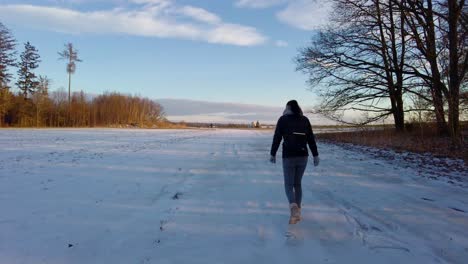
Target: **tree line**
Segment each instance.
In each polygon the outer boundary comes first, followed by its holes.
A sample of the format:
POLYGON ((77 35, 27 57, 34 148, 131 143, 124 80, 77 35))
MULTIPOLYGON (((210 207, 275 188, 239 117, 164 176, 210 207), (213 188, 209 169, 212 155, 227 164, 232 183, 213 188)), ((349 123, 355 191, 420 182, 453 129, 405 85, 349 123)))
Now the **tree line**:
POLYGON ((49 94, 43 85, 47 83, 47 80, 41 79, 41 86, 40 90, 36 91, 30 100, 25 100, 21 94, 11 94, 10 101, 10 106, 4 118, 4 126, 35 127, 97 127, 120 126, 145 127, 154 127, 159 125, 163 125, 167 122, 163 115, 163 111, 160 105, 152 100, 136 96, 126 95, 114 92, 95 96, 87 94, 81 91, 72 93, 71 98, 71 102, 69 104, 67 91, 63 90, 54 91, 49 94))
POLYGON ((64 90, 50 91, 51 80, 46 76, 37 75, 36 70, 41 62, 39 52, 30 42, 24 43, 24 48, 17 61, 16 41, 9 29, 0 22, 0 126, 43 127, 82 127, 128 125, 142 127, 151 127, 166 122, 161 105, 147 98, 116 93, 106 93, 95 96, 82 92, 71 92, 71 77, 75 72, 77 62, 81 62, 76 49, 72 43, 65 44, 64 50, 58 53, 59 59, 66 60, 66 71, 68 75, 68 93, 64 90), (14 87, 10 85, 13 80, 12 69, 17 69, 17 77, 14 87), (18 88, 16 93, 12 88, 18 88))
POLYGON ((343 113, 350 110, 365 113, 364 118, 358 124, 368 124, 391 116, 397 131, 404 131, 408 116, 426 117, 436 123, 440 135, 450 135, 455 144, 461 140, 460 116, 466 115, 468 109, 467 82, 468 60, 468 9, 464 0, 330 0, 334 7, 329 26, 320 29, 316 36, 307 47, 301 50, 297 58, 297 69, 308 74, 311 89, 321 95, 322 101, 317 111, 334 120, 344 122, 343 113))

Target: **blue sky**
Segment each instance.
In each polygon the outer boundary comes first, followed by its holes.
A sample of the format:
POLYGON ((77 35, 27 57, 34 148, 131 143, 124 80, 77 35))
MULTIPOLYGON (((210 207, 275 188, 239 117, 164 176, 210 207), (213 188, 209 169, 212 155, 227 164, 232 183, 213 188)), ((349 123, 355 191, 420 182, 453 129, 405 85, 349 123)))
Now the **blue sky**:
POLYGON ((162 98, 189 99, 216 102, 229 102, 277 106, 283 106, 290 98, 298 99, 303 105, 312 105, 317 102, 316 96, 307 90, 306 76, 296 71, 293 61, 299 48, 304 47, 313 35, 314 30, 326 21, 327 6, 325 0, 118 0, 60 0, 20 1, 0 0, 0 21, 10 28, 20 44, 20 50, 25 41, 29 41, 39 49, 42 60, 38 73, 45 75, 52 79, 54 89, 68 86, 64 62, 58 60, 58 53, 66 42, 72 42, 78 49, 83 62, 78 64, 76 73, 72 78, 72 88, 90 93, 109 91, 137 94, 155 99, 162 98))

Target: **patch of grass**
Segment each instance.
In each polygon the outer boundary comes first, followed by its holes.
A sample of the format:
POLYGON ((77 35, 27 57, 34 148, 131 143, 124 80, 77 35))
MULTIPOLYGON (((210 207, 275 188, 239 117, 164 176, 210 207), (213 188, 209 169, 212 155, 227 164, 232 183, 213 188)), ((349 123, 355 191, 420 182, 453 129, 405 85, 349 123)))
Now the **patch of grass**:
POLYGON ((438 136, 436 128, 430 124, 414 124, 405 132, 397 132, 393 129, 386 128, 382 129, 363 129, 351 132, 344 132, 322 133, 316 135, 317 139, 327 141, 341 143, 347 143, 384 149, 391 149, 397 152, 407 151, 417 153, 430 153, 436 157, 445 157, 458 159, 462 159, 468 164, 468 144, 466 137, 468 134, 468 127, 464 126, 462 133, 464 139, 461 146, 452 146, 450 138, 438 136))

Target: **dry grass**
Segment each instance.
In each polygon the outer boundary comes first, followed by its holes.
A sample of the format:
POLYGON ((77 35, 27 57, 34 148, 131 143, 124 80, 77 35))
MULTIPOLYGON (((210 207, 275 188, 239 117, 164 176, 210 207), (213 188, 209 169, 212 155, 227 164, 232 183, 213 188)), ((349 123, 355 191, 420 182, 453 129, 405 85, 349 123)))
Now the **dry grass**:
POLYGON ((320 140, 342 143, 348 143, 385 149, 391 149, 398 152, 407 151, 418 153, 430 153, 437 157, 444 157, 462 159, 468 164, 468 143, 466 139, 468 131, 466 126, 463 131, 464 137, 464 141, 461 146, 455 147, 451 144, 450 138, 437 136, 436 130, 433 126, 427 125, 414 125, 410 131, 403 133, 396 133, 393 129, 373 130, 361 130, 353 132, 341 132, 317 134, 316 137, 320 140))
POLYGON ((137 129, 185 129, 187 128, 186 124, 182 123, 176 123, 164 121, 160 121, 160 122, 153 123, 135 124, 120 124, 116 125, 102 126, 104 128, 108 127, 109 128, 116 128, 137 129))
POLYGON ((186 129, 187 127, 187 125, 183 123, 179 123, 165 122, 159 122, 156 126, 156 128, 165 129, 186 129))

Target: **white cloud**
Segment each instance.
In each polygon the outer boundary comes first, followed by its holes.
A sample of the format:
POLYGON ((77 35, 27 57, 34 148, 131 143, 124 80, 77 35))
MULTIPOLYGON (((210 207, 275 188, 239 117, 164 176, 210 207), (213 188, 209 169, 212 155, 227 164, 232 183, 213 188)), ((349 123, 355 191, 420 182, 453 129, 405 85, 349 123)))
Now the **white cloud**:
MULTIPOLYGON (((43 0, 43 2, 45 2, 48 4, 56 4, 75 5, 79 5, 93 3, 107 3, 122 4, 126 2, 128 2, 129 0, 43 0)), ((131 2, 135 1, 133 0, 131 0, 130 1, 131 2)), ((25 2, 27 1, 23 1, 21 2, 25 2)), ((135 0, 136 1, 138 1, 139 0, 135 0)))
POLYGON ((279 47, 287 47, 288 45, 289 44, 285 41, 281 40, 277 40, 275 43, 276 46, 279 47))
MULTIPOLYGON (((258 120, 263 124, 276 124, 278 118, 282 115, 284 108, 283 106, 268 106, 248 104, 212 102, 178 99, 158 99, 160 100, 155 100, 163 106, 169 120, 174 121, 199 122, 233 123, 239 123, 248 124, 254 121, 258 120)), ((336 123, 326 119, 319 115, 313 114, 306 114, 313 125, 327 125, 334 124, 336 123)))
POLYGON ((269 123, 274 124, 283 111, 282 107, 276 107, 236 103, 228 103, 212 102, 178 99, 159 99, 158 102, 163 106, 169 120, 174 121, 201 122, 232 123, 242 123, 247 124, 252 122, 258 120, 262 123, 269 123))
POLYGON ((235 4, 237 7, 256 8, 266 8, 281 4, 288 2, 288 0, 237 0, 235 4))
POLYGON ((171 0, 131 0, 131 2, 138 4, 168 4, 172 2, 171 0))
POLYGON ((265 42, 265 37, 258 34, 255 28, 243 26, 239 26, 235 24, 223 24, 216 27, 215 29, 208 32, 207 40, 211 43, 228 44, 233 44, 241 46, 250 46, 259 43, 265 42))
POLYGON ((266 8, 279 5, 283 5, 283 9, 276 14, 276 17, 282 22, 303 30, 314 30, 324 26, 328 22, 329 14, 332 8, 332 4, 331 1, 325 0, 236 0, 235 6, 246 8, 266 8))
POLYGON ((15 23, 36 28, 66 33, 82 34, 86 33, 109 34, 122 34, 151 37, 189 39, 213 43, 243 46, 250 46, 262 44, 268 39, 260 33, 255 28, 242 25, 225 23, 216 15, 204 9, 190 6, 178 6, 169 0, 131 0, 136 4, 145 4, 135 9, 122 8, 100 11, 79 11, 65 8, 30 5, 0 5, 0 16, 3 22, 15 23))
POLYGON ((319 28, 323 26, 328 22, 329 14, 332 8, 330 1, 324 0, 296 0, 290 2, 286 8, 278 13, 277 16, 279 20, 285 23, 300 29, 307 30, 314 30, 319 28))
POLYGON ((180 9, 180 11, 182 14, 187 16, 198 21, 213 24, 217 24, 222 22, 221 18, 218 16, 204 9, 196 7, 190 6, 185 6, 180 9))

